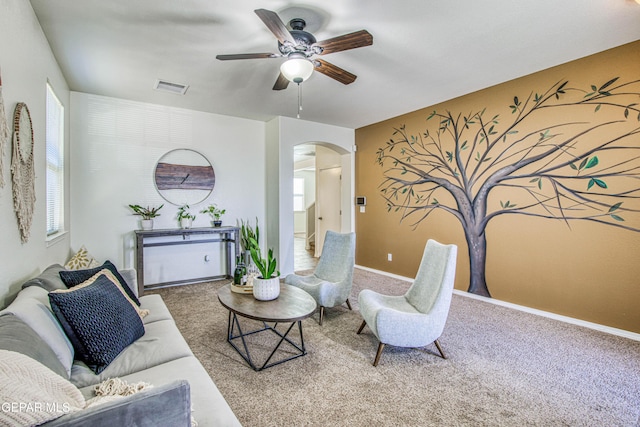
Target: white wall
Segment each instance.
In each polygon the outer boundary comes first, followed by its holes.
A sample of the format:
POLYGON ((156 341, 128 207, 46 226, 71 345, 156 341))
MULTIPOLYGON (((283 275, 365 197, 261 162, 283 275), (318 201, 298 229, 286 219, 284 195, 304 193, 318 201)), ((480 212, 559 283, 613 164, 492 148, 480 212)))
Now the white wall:
MULTIPOLYGON (((45 175, 45 107, 46 83, 48 79, 65 108, 67 130, 69 122, 69 89, 38 22, 29 2, 24 0, 2 0, 0 8, 0 71, 2 79, 2 88, 6 117, 12 130, 13 113, 17 102, 27 103, 33 124, 34 138, 34 148, 36 203, 29 242, 22 244, 14 211, 10 169, 12 145, 11 140, 2 153, 4 164, 3 174, 5 185, 0 190, 0 308, 10 302, 25 280, 39 273, 51 263, 64 263, 69 253, 69 236, 65 235, 56 241, 47 243, 46 238, 45 175)), ((65 131, 65 144, 68 148, 68 131, 65 131)), ((68 214, 68 197, 65 197, 65 206, 68 214)), ((69 171, 69 162, 65 161, 65 171, 69 171)), ((68 195, 68 180, 65 191, 68 195)))
POLYGON ((294 271, 294 241, 293 196, 293 146, 303 143, 327 144, 344 151, 343 162, 343 231, 353 231, 354 212, 352 200, 354 196, 354 160, 352 151, 355 141, 355 131, 351 129, 284 117, 279 117, 267 123, 267 145, 268 149, 267 166, 267 219, 269 227, 267 231, 267 246, 273 247, 278 256, 279 270, 283 276, 294 271))
MULTIPOLYGON (((153 180, 156 163, 163 154, 177 148, 190 148, 203 154, 213 165, 216 180, 212 195, 202 203, 190 206, 197 217, 193 227, 210 227, 210 217, 196 212, 213 202, 227 210, 223 218, 223 225, 234 225, 241 218, 265 222, 265 123, 251 120, 72 92, 71 99, 72 108, 71 159, 72 174, 71 201, 73 231, 71 245, 74 250, 84 244, 98 260, 110 259, 119 267, 134 267, 134 251, 133 230, 138 228, 138 217, 131 215, 128 204, 155 205, 166 204, 155 221, 154 228, 177 228, 178 224, 175 218, 177 207, 169 204, 156 191, 153 180)), ((196 270, 206 267, 203 254, 194 254, 194 265, 181 264, 185 278, 200 277, 196 270)), ((177 271, 173 270, 155 279, 164 281, 174 277, 177 271)), ((185 250, 178 246, 174 250, 185 250)))

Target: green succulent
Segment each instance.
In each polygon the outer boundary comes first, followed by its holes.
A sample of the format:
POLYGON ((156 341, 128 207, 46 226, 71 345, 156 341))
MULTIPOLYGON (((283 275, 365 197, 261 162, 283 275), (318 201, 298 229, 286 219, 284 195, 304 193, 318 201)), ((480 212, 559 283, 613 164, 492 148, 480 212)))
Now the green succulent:
POLYGON ((178 208, 177 218, 178 220, 179 221, 183 219, 188 219, 195 220, 196 216, 192 214, 188 211, 190 207, 189 206, 188 204, 184 204, 178 208))
POLYGON ((206 214, 210 215, 212 219, 217 220, 219 220, 222 215, 226 213, 226 209, 222 209, 218 208, 216 204, 212 204, 207 207, 201 210, 200 213, 206 214))
POLYGON ((276 269, 277 262, 273 255, 273 250, 271 247, 268 251, 267 259, 262 258, 262 254, 257 241, 253 238, 249 240, 251 245, 250 248, 251 256, 263 279, 268 279, 273 277, 276 272, 278 277, 281 274, 276 269))
POLYGON ((245 224, 244 220, 241 220, 241 235, 240 240, 243 251, 247 251, 251 249, 252 245, 251 239, 256 242, 260 241, 259 240, 259 231, 258 220, 256 217, 256 223, 255 230, 252 228, 248 220, 245 224))
POLYGON ((161 215, 157 212, 164 206, 163 204, 156 208, 157 207, 150 208, 149 206, 145 207, 138 205, 131 205, 127 205, 133 210, 134 214, 141 216, 144 220, 148 220, 156 217, 161 215))

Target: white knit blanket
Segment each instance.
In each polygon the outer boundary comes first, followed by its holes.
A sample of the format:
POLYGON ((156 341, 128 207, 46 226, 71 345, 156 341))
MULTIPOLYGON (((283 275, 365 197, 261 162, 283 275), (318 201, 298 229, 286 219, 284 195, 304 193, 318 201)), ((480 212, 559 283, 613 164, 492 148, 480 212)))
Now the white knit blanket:
POLYGON ((45 366, 31 358, 16 352, 0 350, 0 425, 16 427, 38 425, 61 416, 67 413, 78 411, 85 406, 85 400, 81 393, 72 383, 55 373, 45 366))
MULTIPOLYGON (((130 384, 118 378, 107 379, 94 387, 95 397, 86 401, 80 391, 69 381, 54 372, 39 362, 20 353, 0 349, 0 427, 12 427, 35 426, 57 418, 63 415, 126 397, 153 386, 147 383, 141 382, 130 384)), ((193 417, 191 421, 192 426, 198 426, 193 417)))

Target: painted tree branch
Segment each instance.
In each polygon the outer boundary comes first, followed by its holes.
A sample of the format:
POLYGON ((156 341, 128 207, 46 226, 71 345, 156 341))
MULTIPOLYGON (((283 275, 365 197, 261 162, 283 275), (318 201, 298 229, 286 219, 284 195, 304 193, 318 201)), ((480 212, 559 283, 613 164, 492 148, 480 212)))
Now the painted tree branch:
POLYGON ((486 227, 491 220, 506 213, 563 221, 569 226, 570 222, 580 220, 608 225, 636 232, 640 232, 640 211, 637 207, 640 199, 640 80, 619 83, 617 76, 598 86, 592 84, 588 90, 569 87, 568 81, 559 81, 540 94, 532 92, 522 101, 515 95, 510 106, 512 119, 503 124, 499 115, 486 116, 486 109, 465 115, 433 111, 426 119, 436 121, 435 129, 427 129, 416 136, 407 131, 404 125, 394 129, 392 138, 376 152, 376 162, 384 169, 384 179, 379 188, 390 212, 401 212, 401 221, 412 218, 412 226, 416 227, 438 208, 451 214, 461 222, 468 243, 471 268, 469 291, 490 296, 484 276, 486 258, 486 227), (614 120, 599 120, 599 110, 619 111, 619 118, 614 120), (510 200, 497 200, 491 193, 498 188, 508 189, 510 200), (562 111, 580 112, 581 120, 562 121, 562 111), (624 158, 615 154, 621 151, 628 155, 624 158), (557 110, 552 116, 547 113, 557 110))

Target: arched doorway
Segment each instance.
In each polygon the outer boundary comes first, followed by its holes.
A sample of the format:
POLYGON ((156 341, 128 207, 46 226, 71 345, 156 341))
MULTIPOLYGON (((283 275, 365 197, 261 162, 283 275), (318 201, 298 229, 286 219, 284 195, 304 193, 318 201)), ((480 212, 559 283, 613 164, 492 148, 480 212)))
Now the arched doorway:
POLYGON ((345 210, 348 215, 348 210, 343 208, 342 167, 342 156, 346 154, 337 147, 327 143, 303 143, 293 147, 294 152, 293 175, 294 241, 294 271, 308 270, 314 268, 323 246, 325 233, 329 230, 340 232, 344 231, 342 215, 345 210))

